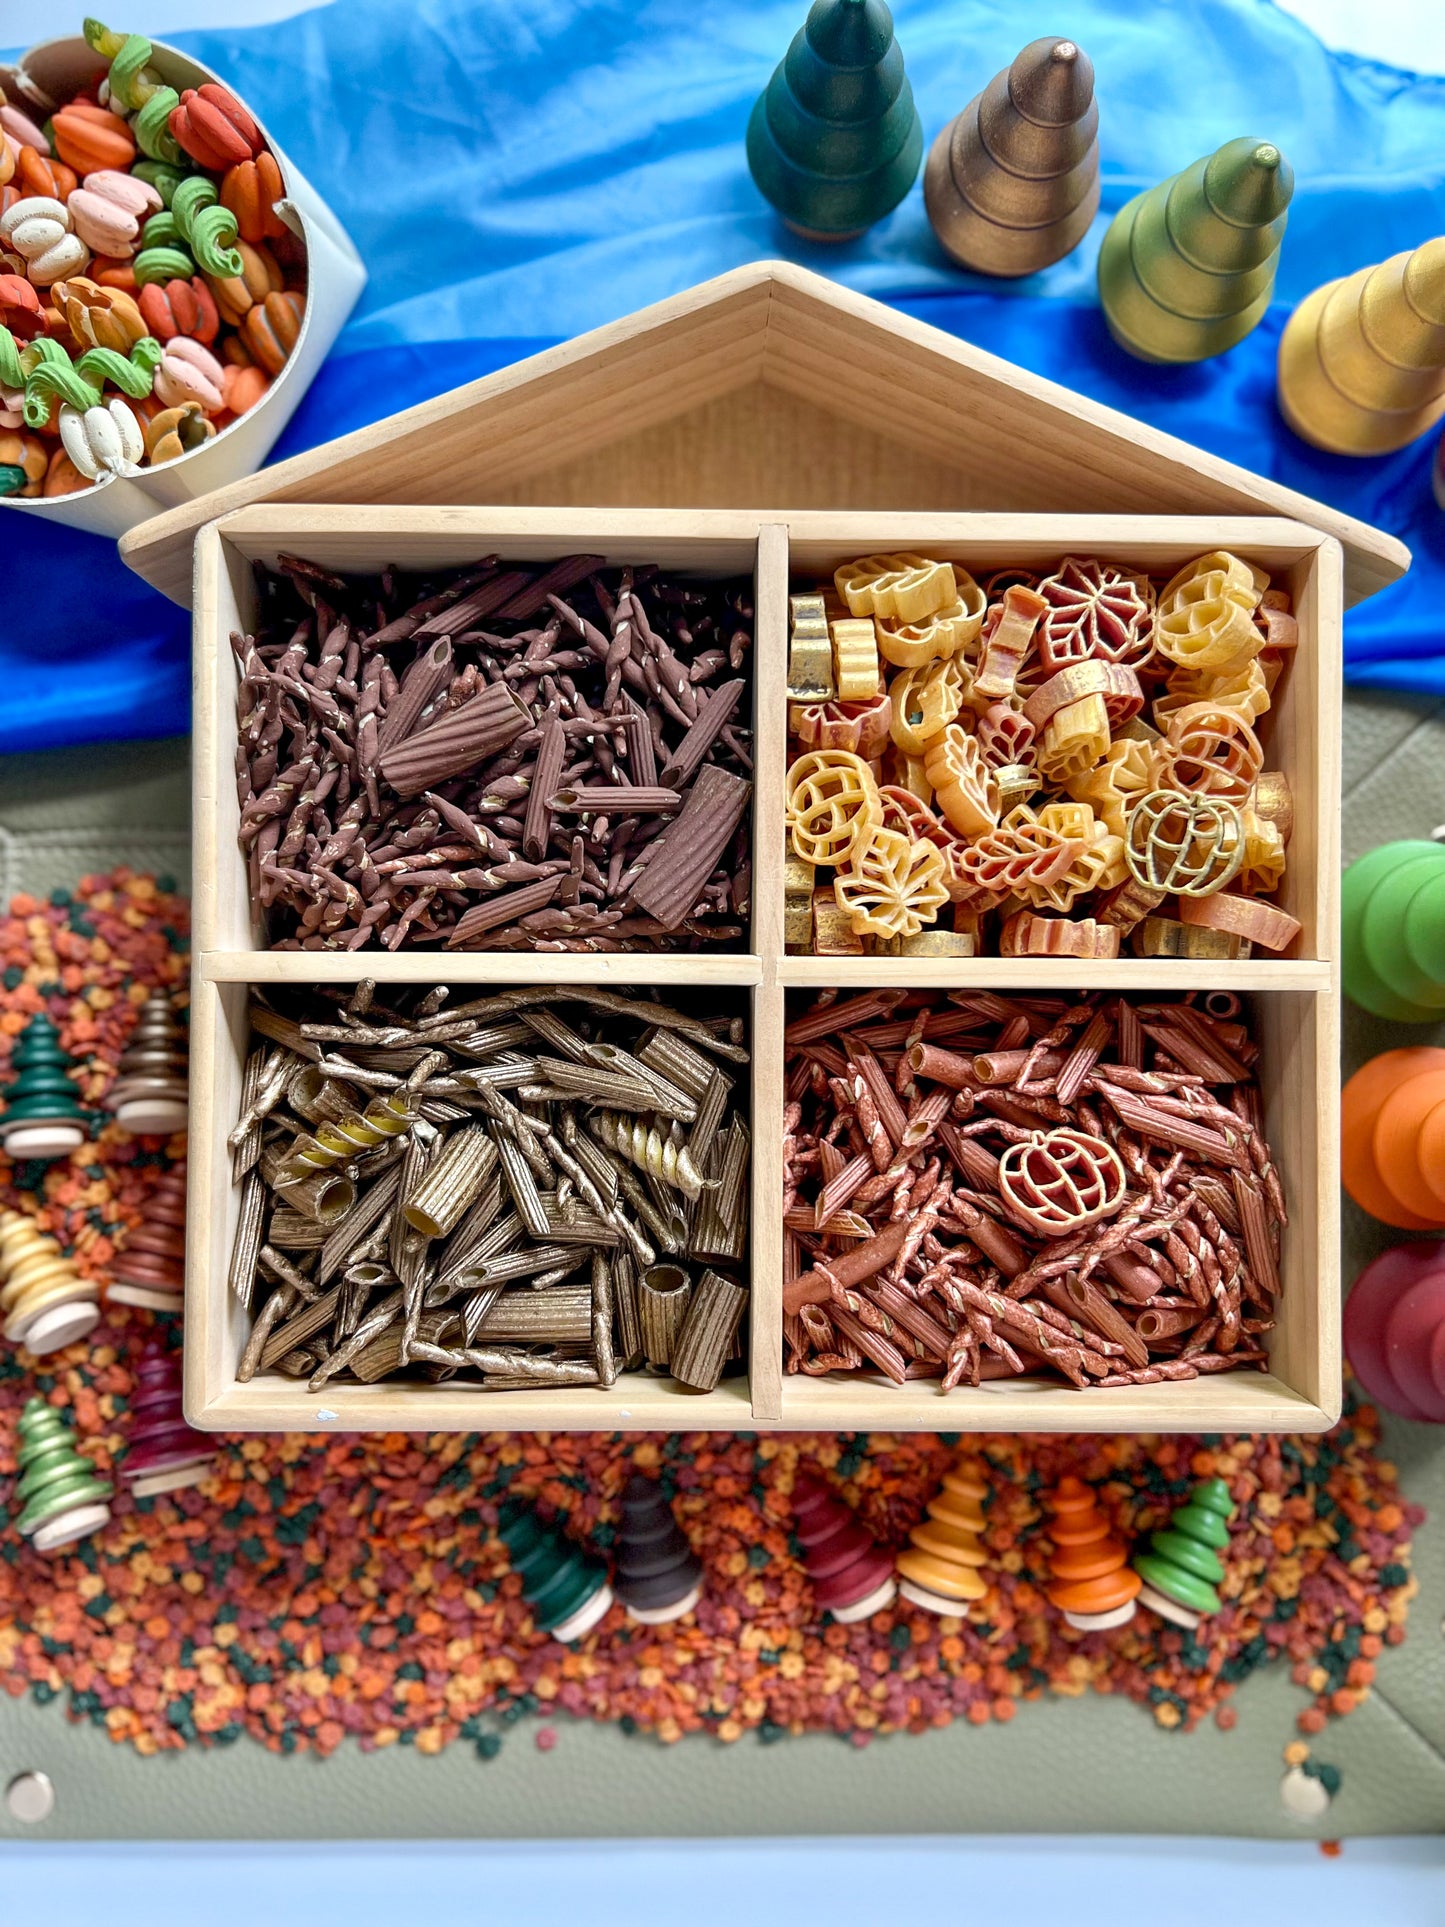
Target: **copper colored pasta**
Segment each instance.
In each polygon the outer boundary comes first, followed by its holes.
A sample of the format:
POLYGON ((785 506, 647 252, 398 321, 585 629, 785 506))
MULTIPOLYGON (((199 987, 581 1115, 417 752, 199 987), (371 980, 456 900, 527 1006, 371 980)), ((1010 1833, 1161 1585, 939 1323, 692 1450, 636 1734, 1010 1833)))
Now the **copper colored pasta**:
POLYGON ((1079 1391, 1103 1384, 1173 1382, 1206 1371, 1258 1367, 1279 1291, 1283 1201, 1277 1173, 1259 1131, 1250 1066, 1258 1052, 1237 1017, 1238 1000, 1138 999, 1087 992, 1076 998, 965 991, 904 993, 893 1014, 857 999, 822 1000, 789 1023, 784 1188, 791 1257, 784 1276, 785 1369, 813 1374, 872 1368, 901 1383, 931 1373, 947 1388, 991 1374, 1054 1374, 1079 1391), (900 1138, 882 1131, 872 1088, 850 1065, 892 1055, 909 1110, 900 1138), (926 1040, 944 1019, 969 1023, 971 1055, 926 1040))

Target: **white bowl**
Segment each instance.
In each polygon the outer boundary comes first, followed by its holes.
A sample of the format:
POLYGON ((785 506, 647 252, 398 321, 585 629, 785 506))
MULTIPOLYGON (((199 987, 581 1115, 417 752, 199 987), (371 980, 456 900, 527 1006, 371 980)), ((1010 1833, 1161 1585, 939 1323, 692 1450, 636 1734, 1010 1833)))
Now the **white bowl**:
MULTIPOLYGON (((296 345, 260 402, 206 443, 162 465, 55 498, 0 497, 0 508, 28 513, 61 524, 116 538, 165 508, 172 508, 258 470, 298 404, 364 287, 367 274, 356 249, 334 215, 262 126, 282 178, 285 196, 276 206, 281 219, 302 239, 306 252, 306 304, 296 345)), ((20 107, 45 111, 104 78, 110 64, 78 36, 44 42, 24 54, 17 66, 0 66, 0 85, 20 107)), ((152 65, 178 91, 212 82, 229 88, 226 80, 175 49, 154 41, 152 65)))

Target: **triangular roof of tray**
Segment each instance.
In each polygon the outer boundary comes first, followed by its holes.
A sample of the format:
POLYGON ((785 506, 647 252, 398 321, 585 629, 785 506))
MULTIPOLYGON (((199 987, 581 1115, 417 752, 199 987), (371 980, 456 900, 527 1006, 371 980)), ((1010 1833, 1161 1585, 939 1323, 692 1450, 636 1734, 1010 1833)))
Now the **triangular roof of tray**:
POLYGON ((1340 539, 1345 554, 1346 601, 1358 602, 1407 570, 1410 551, 1393 537, 791 264, 767 260, 740 268, 489 376, 247 477, 149 520, 120 539, 129 566, 177 601, 189 600, 193 535, 204 523, 254 502, 744 507, 786 518, 789 509, 1009 510, 1064 513, 1267 514, 1297 519, 1340 539))

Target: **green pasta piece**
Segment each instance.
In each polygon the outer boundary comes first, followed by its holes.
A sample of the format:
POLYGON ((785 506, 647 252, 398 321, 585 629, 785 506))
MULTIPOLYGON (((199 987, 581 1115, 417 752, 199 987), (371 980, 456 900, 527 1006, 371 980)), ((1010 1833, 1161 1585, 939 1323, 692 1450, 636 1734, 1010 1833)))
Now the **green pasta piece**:
POLYGON ((29 353, 29 344, 23 346, 8 328, 0 327, 0 387, 12 393, 22 389, 37 358, 29 353))
POLYGON ((168 246, 180 247, 185 239, 179 215, 173 206, 150 216, 145 223, 141 233, 141 245, 143 249, 168 246))
POLYGON ((22 415, 31 428, 43 428, 49 419, 51 398, 57 396, 65 403, 81 411, 97 405, 101 391, 84 377, 58 344, 46 338, 41 338, 31 345, 37 357, 26 382, 22 415))
POLYGON ((231 210, 219 205, 215 185, 207 176, 196 174, 185 179, 175 191, 169 216, 155 216, 154 221, 172 218, 203 272, 223 278, 237 278, 244 271, 244 260, 233 246, 238 234, 237 218, 231 210))
POLYGON ((151 393, 155 371, 162 357, 162 347, 153 337, 145 336, 135 343, 128 358, 109 348, 98 347, 88 350, 75 365, 77 373, 88 380, 111 383, 133 399, 142 399, 151 393))
POLYGON ((163 84, 153 69, 147 72, 153 51, 150 41, 142 35, 132 33, 126 35, 112 60, 109 75, 111 99, 129 114, 136 113, 163 84))
POLYGON ((164 161, 147 159, 134 163, 130 171, 135 176, 153 186, 161 198, 164 207, 168 209, 171 205, 176 190, 187 177, 183 166, 172 165, 164 161))
POLYGON ((190 280, 195 273, 195 264, 184 250, 171 246, 147 247, 134 258, 132 265, 137 285, 144 286, 153 282, 164 282, 174 279, 190 280))
POLYGON ((178 94, 174 88, 163 86, 157 89, 131 119, 130 125, 141 150, 149 159, 175 165, 182 163, 185 157, 179 144, 169 127, 169 115, 180 103, 178 94))

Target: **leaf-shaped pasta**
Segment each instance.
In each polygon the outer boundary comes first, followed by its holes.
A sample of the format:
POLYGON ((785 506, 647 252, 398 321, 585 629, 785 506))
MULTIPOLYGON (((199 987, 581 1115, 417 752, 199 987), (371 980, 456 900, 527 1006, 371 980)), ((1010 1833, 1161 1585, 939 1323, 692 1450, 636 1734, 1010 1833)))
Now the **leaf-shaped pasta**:
POLYGON ((888 938, 913 936, 933 921, 948 896, 944 857, 932 842, 914 842, 900 832, 880 827, 855 851, 846 868, 841 869, 834 882, 835 899, 848 915, 855 934, 888 938))

